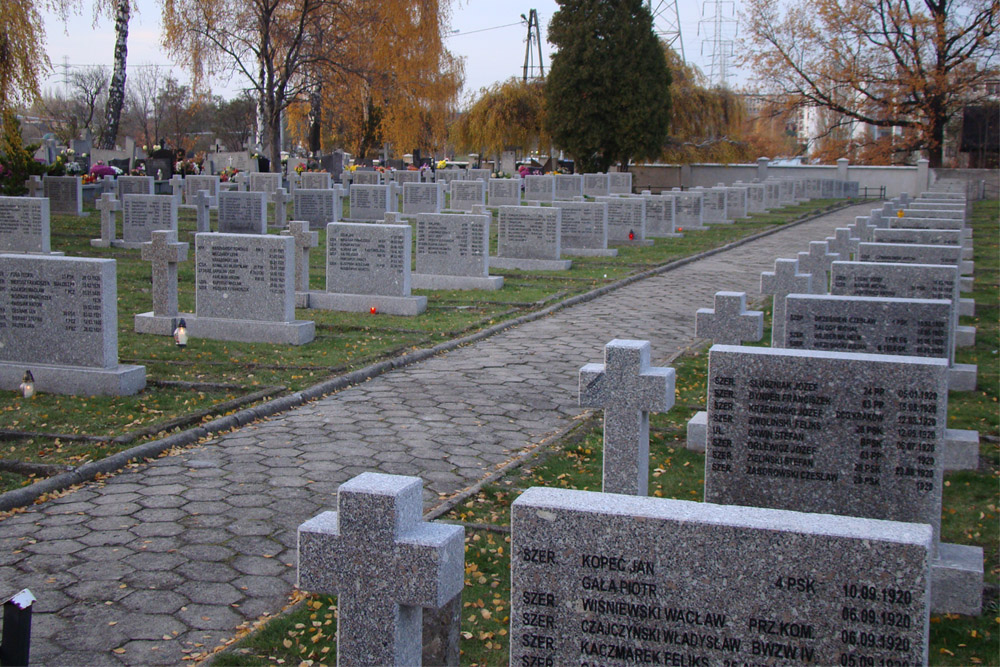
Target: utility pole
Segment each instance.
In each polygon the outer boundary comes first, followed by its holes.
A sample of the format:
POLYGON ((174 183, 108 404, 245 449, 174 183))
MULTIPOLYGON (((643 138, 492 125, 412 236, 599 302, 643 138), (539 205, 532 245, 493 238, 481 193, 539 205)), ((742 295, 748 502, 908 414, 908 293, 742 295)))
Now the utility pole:
POLYGON ((531 78, 544 79, 545 76, 540 33, 539 21, 536 9, 530 9, 527 17, 521 13, 521 19, 527 21, 527 33, 525 57, 523 71, 523 82, 527 82, 531 78), (537 65, 534 64, 535 52, 533 49, 533 44, 537 50, 537 65), (536 77, 531 74, 536 66, 538 69, 538 76, 536 77))
POLYGON ((647 0, 647 6, 653 18, 653 24, 654 31, 662 41, 679 55, 681 62, 685 62, 685 56, 680 24, 677 0, 647 0))

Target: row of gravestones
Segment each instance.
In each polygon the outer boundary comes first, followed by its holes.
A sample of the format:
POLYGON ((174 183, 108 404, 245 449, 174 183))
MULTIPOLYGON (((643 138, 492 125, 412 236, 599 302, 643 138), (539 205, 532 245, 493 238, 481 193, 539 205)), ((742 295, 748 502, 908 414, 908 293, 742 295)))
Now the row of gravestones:
MULTIPOLYGON (((798 317, 797 294, 784 294, 785 340, 799 340, 797 322, 850 336, 876 348, 810 346, 806 343, 761 349, 737 344, 762 337, 762 314, 746 312, 745 294, 721 294, 714 311, 698 311, 698 329, 718 342, 709 350, 708 423, 711 425, 704 475, 704 503, 648 498, 648 413, 668 410, 674 404, 674 369, 650 367, 650 345, 644 341, 611 341, 605 349, 605 364, 588 364, 580 370, 580 405, 604 408, 603 494, 554 488, 530 488, 511 505, 511 664, 927 664, 930 611, 979 614, 982 588, 982 549, 942 543, 939 539, 948 395, 951 368, 944 330, 955 325, 946 299, 908 299, 909 311, 886 314, 886 296, 879 303, 859 300, 843 311, 837 305, 798 317), (877 353, 877 346, 912 342, 878 337, 875 321, 920 319, 936 352, 920 355, 910 348, 877 353), (842 332, 824 325, 848 324, 842 332)), ((341 664, 419 664, 421 643, 421 610, 453 607, 463 587, 463 528, 421 522, 421 480, 366 473, 340 486, 337 512, 327 512, 299 526, 299 587, 338 595, 338 660, 341 664)), ((899 266, 924 267, 920 238, 875 245, 911 245, 895 253, 885 248, 866 249, 862 236, 849 246, 845 281, 865 290, 894 290, 899 266)), ((867 224, 865 233, 880 229, 948 229, 953 220, 963 220, 950 206, 953 198, 928 193, 909 203, 906 199, 886 208, 894 213, 895 227, 867 224)), ((826 272, 790 274, 807 300, 813 278, 826 280, 826 272)), ((950 272, 952 302, 957 292, 959 262, 930 265, 950 272)))

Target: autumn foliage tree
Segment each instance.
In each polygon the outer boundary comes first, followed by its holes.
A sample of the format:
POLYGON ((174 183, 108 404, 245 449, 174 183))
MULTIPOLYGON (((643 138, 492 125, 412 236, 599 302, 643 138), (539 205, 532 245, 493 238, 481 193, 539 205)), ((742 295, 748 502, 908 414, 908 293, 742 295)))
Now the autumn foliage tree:
POLYGON ((767 0, 745 0, 743 21, 745 62, 752 66, 767 92, 784 96, 789 108, 815 106, 833 111, 839 118, 830 128, 859 121, 881 128, 901 127, 910 141, 906 148, 926 150, 932 166, 941 166, 945 126, 965 105, 977 102, 978 91, 986 80, 995 77, 1000 40, 997 31, 1000 20, 1000 0, 794 0, 788 5, 767 0))
POLYGON ((457 120, 452 129, 452 138, 458 149, 489 155, 498 155, 505 150, 519 150, 523 152, 550 143, 545 128, 544 83, 538 80, 526 82, 519 79, 511 79, 480 90, 479 96, 457 120))

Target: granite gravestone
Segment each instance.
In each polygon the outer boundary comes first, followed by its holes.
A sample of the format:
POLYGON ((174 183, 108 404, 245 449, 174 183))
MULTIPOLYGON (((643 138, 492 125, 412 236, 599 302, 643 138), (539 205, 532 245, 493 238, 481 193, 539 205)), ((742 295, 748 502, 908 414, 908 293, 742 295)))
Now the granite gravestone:
POLYGON ((560 260, 561 242, 561 210, 557 207, 525 206, 503 206, 499 208, 498 225, 498 247, 497 256, 490 258, 490 268, 504 268, 530 270, 568 270, 571 266, 571 260, 560 260))
POLYGON ((523 178, 524 188, 524 200, 528 202, 547 202, 551 203, 555 197, 555 183, 554 176, 550 175, 528 175, 523 178))
POLYGON ((352 173, 352 186, 356 184, 365 185, 379 185, 383 184, 382 173, 377 171, 367 170, 358 170, 352 173))
POLYGON ((604 435, 602 489, 606 493, 618 493, 644 496, 647 492, 649 447, 649 412, 668 412, 674 403, 675 370, 669 367, 650 367, 650 343, 646 341, 614 339, 605 346, 605 364, 587 364, 579 370, 579 402, 582 407, 604 408, 604 435))
POLYGON ((774 181, 766 181, 763 183, 764 187, 764 204, 765 210, 772 210, 781 206, 780 201, 780 186, 778 182, 774 181))
MULTIPOLYGON (((394 184, 379 185, 359 183, 355 180, 350 189, 349 198, 349 218, 353 220, 369 220, 378 221, 383 220, 386 213, 396 211, 396 193, 394 184)), ((355 172, 356 175, 364 172, 355 172)))
POLYGON ((521 202, 521 178, 502 178, 488 180, 488 205, 492 208, 497 208, 501 206, 520 206, 521 202))
POLYGON ((749 184, 741 184, 739 185, 747 190, 747 213, 761 213, 766 211, 765 204, 765 188, 763 184, 755 183, 749 184))
POLYGON ((301 173, 297 189, 317 190, 318 189, 330 189, 332 186, 330 173, 324 172, 312 172, 306 171, 301 173))
POLYGON ((938 544, 947 410, 947 359, 714 345, 709 352, 708 413, 709 432, 705 469, 705 502, 773 508, 931 524, 936 548, 932 565, 932 611, 976 614, 981 607, 982 549, 967 546, 938 544))
MULTIPOLYGON (((681 231, 685 229, 703 229, 703 193, 696 191, 671 191, 666 194, 674 199, 675 213, 674 223, 675 231, 681 231)), ((649 217, 647 212, 647 235, 649 231, 649 217)))
POLYGON ((288 230, 280 232, 284 235, 290 236, 294 239, 295 247, 295 277, 296 303, 297 307, 308 307, 308 300, 310 269, 310 249, 319 245, 318 231, 311 231, 311 224, 307 221, 290 221, 288 230))
POLYGON ((465 179, 469 181, 481 180, 486 181, 490 178, 492 173, 490 169, 478 168, 470 168, 466 170, 465 179))
MULTIPOLYGON (((875 243, 960 246, 964 245, 965 240, 962 230, 956 229, 910 228, 892 227, 894 228, 877 228, 872 230, 870 240, 875 243)), ((967 251, 963 258, 970 259, 967 251)))
POLYGON ((610 196, 606 197, 598 197, 597 201, 607 204, 608 210, 608 244, 625 244, 644 245, 653 243, 646 240, 646 199, 642 197, 635 197, 610 196))
POLYGON ((153 176, 133 176, 123 175, 117 177, 117 198, 122 201, 125 194, 138 194, 151 195, 155 194, 155 184, 153 176))
POLYGON ((833 237, 826 237, 826 241, 829 252, 837 254, 839 260, 849 261, 857 255, 858 244, 860 243, 860 238, 853 235, 851 228, 837 228, 833 237))
POLYGON ((582 175, 576 174, 554 174, 554 200, 560 200, 571 201, 578 197, 583 196, 583 179, 582 175))
POLYGON ((0 389, 16 390, 26 370, 33 373, 38 392, 83 395, 132 395, 145 388, 145 367, 118 364, 118 334, 116 262, 109 259, 8 254, 0 256, 0 389))
POLYGON ((339 486, 336 512, 325 512, 298 526, 298 589, 337 594, 338 610, 337 641, 337 665, 421 665, 422 608, 440 609, 460 595, 464 582, 464 527, 422 522, 422 481, 417 477, 364 473, 339 486))
POLYGON ((82 180, 76 176, 45 176, 42 181, 43 196, 49 199, 50 211, 54 213, 66 213, 82 217, 82 180))
POLYGON ((474 181, 454 180, 449 183, 450 193, 448 208, 452 210, 465 211, 473 211, 476 206, 485 206, 486 202, 486 185, 485 181, 479 180, 474 181))
POLYGON ((677 231, 676 218, 676 198, 669 195, 657 195, 645 194, 640 197, 645 201, 646 236, 652 238, 668 238, 680 236, 677 231))
POLYGON ((706 224, 725 224, 733 222, 728 218, 727 205, 727 191, 723 188, 702 188, 695 191, 703 194, 702 207, 702 221, 706 224))
POLYGON ((928 572, 932 540, 928 526, 877 520, 551 488, 535 487, 524 492, 511 506, 511 588, 510 665, 578 665, 643 664, 680 665, 849 664, 926 664, 928 656, 929 609, 928 572))
POLYGON ((573 202, 557 201, 554 205, 561 209, 561 236, 560 243, 561 253, 565 255, 610 257, 617 256, 618 249, 608 249, 608 205, 601 202, 573 202))
POLYGON ((449 168, 447 169, 438 169, 435 173, 435 181, 439 183, 450 184, 451 181, 458 180, 465 180, 465 169, 453 168, 449 168))
POLYGON ((121 206, 123 237, 122 242, 115 241, 111 245, 135 249, 140 248, 142 244, 152 239, 151 232, 155 230, 171 230, 176 232, 178 228, 177 213, 177 204, 175 198, 169 195, 143 195, 134 194, 125 196, 121 206))
POLYGON ((249 179, 249 191, 264 192, 269 195, 274 195, 283 184, 283 179, 281 173, 265 173, 255 172, 250 174, 249 179))
POLYGON ((282 228, 286 227, 287 215, 287 204, 293 200, 289 195, 285 188, 279 187, 276 191, 270 194, 270 198, 274 206, 274 214, 273 227, 282 228))
POLYGON ((422 182, 421 177, 421 172, 417 170, 403 170, 394 172, 393 177, 393 181, 401 187, 407 183, 418 183, 422 182))
POLYGON ((632 174, 628 172, 612 172, 607 174, 609 186, 609 194, 632 194, 632 174))
POLYGON ((411 253, 412 233, 410 225, 357 223, 331 223, 327 228, 326 269, 326 292, 310 292, 309 308, 415 316, 426 309, 426 296, 411 296, 411 253))
POLYGON ((763 311, 748 311, 746 307, 746 293, 721 291, 714 295, 714 309, 701 308, 696 313, 696 336, 712 340, 716 343, 734 345, 749 341, 756 342, 763 338, 763 311))
POLYGON ((95 202, 95 208, 100 211, 101 219, 100 227, 101 231, 101 237, 96 239, 91 239, 90 244, 94 247, 110 247, 117 242, 117 217, 116 212, 121 210, 121 202, 115 199, 114 195, 109 193, 103 193, 95 202))
POLYGON ((312 229, 323 229, 331 222, 339 222, 342 210, 341 191, 337 189, 316 189, 300 187, 293 194, 293 216, 296 220, 307 221, 312 229))
POLYGON ((582 175, 583 182, 582 187, 582 192, 584 196, 596 198, 599 197, 605 197, 610 194, 609 187, 609 178, 607 173, 589 173, 582 175))
POLYGON ((207 190, 214 201, 218 202, 218 197, 220 190, 220 177, 211 175, 188 175, 181 180, 184 196, 184 202, 186 206, 192 206, 198 192, 202 190, 207 190))
POLYGON ((502 288, 503 278, 499 276, 489 276, 489 234, 491 215, 443 214, 421 214, 417 215, 416 230, 415 272, 411 276, 411 286, 418 289, 471 289, 494 290, 502 288))
POLYGON ((830 265, 841 258, 837 254, 829 252, 829 247, 827 241, 812 241, 808 252, 798 252, 797 257, 799 271, 810 274, 812 278, 811 285, 813 293, 823 294, 828 292, 830 265))
MULTIPOLYGON (((292 237, 261 234, 202 233, 195 236, 196 286, 196 315, 183 315, 187 322, 189 335, 193 337, 220 340, 300 345, 313 341, 316 325, 311 321, 297 321, 294 317, 295 295, 295 270, 294 241, 292 237)), ((252 193, 264 198, 266 193, 252 193)))
POLYGON ((136 315, 135 328, 137 333, 152 333, 151 327, 157 326, 163 330, 175 328, 175 319, 178 315, 177 280, 177 264, 187 260, 188 250, 188 243, 178 243, 176 230, 156 230, 151 232, 151 241, 141 245, 141 259, 151 263, 152 273, 152 312, 136 315), (151 322, 157 318, 170 318, 171 322, 151 322))
POLYGON ((217 217, 219 234, 253 234, 262 235, 267 233, 267 193, 258 191, 223 191, 218 194, 218 210, 217 217))
POLYGON ((726 192, 726 205, 727 217, 731 220, 742 219, 747 217, 749 212, 748 201, 748 191, 746 187, 732 186, 727 187, 720 185, 726 192))
POLYGON ((49 199, 41 197, 16 197, 0 196, 0 253, 38 253, 47 254, 51 252, 50 233, 49 199))
POLYGON ((211 232, 211 219, 210 212, 211 208, 217 204, 209 194, 207 190, 202 190, 197 192, 192 203, 196 213, 196 233, 211 232))
POLYGON ((402 212, 404 216, 412 216, 422 213, 438 214, 445 206, 444 184, 438 183, 425 183, 413 182, 402 184, 402 212))

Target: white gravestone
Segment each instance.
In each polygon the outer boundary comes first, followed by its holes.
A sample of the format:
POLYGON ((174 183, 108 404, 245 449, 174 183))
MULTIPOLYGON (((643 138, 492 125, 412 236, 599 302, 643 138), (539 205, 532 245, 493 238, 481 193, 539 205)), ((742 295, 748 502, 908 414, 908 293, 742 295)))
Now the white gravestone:
POLYGON ((49 202, 47 198, 17 197, 0 196, 0 253, 36 253, 47 254, 51 253, 49 202))
POLYGON ((561 210, 556 207, 526 206, 521 207, 509 206, 502 206, 499 211, 498 222, 498 247, 497 256, 489 258, 491 268, 531 270, 568 270, 571 266, 571 260, 560 260, 561 244, 561 210))
POLYGON ((113 246, 135 249, 140 248, 141 244, 151 240, 151 232, 155 230, 168 230, 177 231, 177 202, 171 195, 126 195, 122 203, 122 217, 123 239, 112 243, 113 246))
POLYGON ((253 191, 237 192, 220 192, 218 196, 218 211, 217 216, 219 233, 226 234, 255 234, 262 235, 267 233, 267 194, 259 191, 253 191))
POLYGON ((471 289, 494 290, 502 288, 503 278, 499 276, 489 276, 489 232, 491 215, 449 214, 418 214, 416 222, 416 261, 415 270, 411 277, 411 286, 420 289, 471 289))

